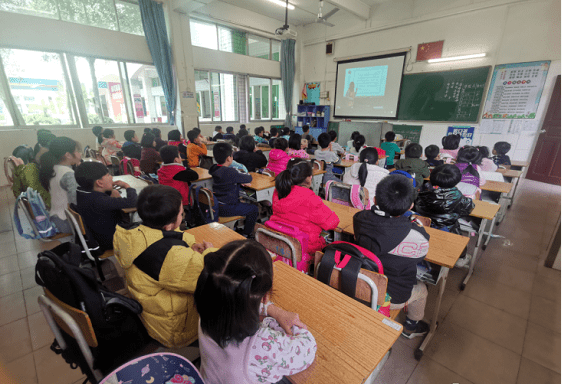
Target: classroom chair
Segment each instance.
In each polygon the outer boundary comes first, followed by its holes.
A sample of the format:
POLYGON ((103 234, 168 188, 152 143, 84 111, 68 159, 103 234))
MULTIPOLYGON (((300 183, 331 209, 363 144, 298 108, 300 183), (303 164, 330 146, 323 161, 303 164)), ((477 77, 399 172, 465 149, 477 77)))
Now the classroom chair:
MULTIPOLYGON (((347 184, 340 182, 328 182, 327 185, 326 200, 328 201, 347 206, 354 206, 351 195, 352 191, 352 185, 347 184)), ((364 207, 369 205, 369 199, 368 190, 364 187, 360 187, 359 192, 359 198, 361 203, 364 207)))
POLYGON ((13 177, 16 166, 16 164, 12 157, 9 156, 4 158, 4 170, 7 181, 8 179, 9 186, 13 185, 13 177))
POLYGON ((87 144, 84 148, 84 157, 89 157, 90 146, 88 145, 87 144))
MULTIPOLYGON (((211 208, 215 204, 213 192, 209 189, 205 188, 199 188, 199 196, 196 196, 198 203, 210 207, 209 210, 211 221, 215 221, 228 227, 231 229, 235 229, 238 221, 246 218, 243 216, 220 217, 215 217, 215 212, 211 208)), ((218 211, 216 213, 218 216, 218 211)))
POLYGON ((274 177, 276 176, 274 172, 271 170, 267 168, 265 168, 262 170, 262 174, 267 176, 274 177))
POLYGON ((56 235, 49 237, 41 237, 38 229, 35 224, 35 215, 31 205, 26 197, 22 197, 18 203, 19 207, 24 213, 34 233, 38 239, 42 242, 48 243, 54 241, 61 242, 59 243, 73 241, 74 237, 72 233, 57 233, 56 235))
POLYGON ((111 155, 110 157, 111 163, 111 167, 109 167, 112 172, 112 175, 117 176, 117 175, 121 175, 123 173, 120 173, 120 161, 119 157, 115 155, 111 155))
POLYGON ((255 227, 255 235, 256 241, 265 247, 269 252, 283 257, 286 259, 290 260, 293 268, 300 270, 306 269, 308 273, 309 268, 298 264, 302 264, 302 245, 299 240, 282 232, 276 231, 261 224, 257 223, 255 227))
POLYGON ((325 170, 325 164, 326 164, 324 160, 313 160, 313 170, 325 170))

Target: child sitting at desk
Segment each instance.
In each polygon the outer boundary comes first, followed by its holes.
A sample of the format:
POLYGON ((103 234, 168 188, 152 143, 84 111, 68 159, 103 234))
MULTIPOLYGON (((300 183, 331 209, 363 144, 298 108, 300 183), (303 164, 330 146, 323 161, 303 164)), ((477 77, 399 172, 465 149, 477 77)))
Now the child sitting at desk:
POLYGON ((336 141, 337 139, 337 133, 334 131, 332 130, 327 133, 331 136, 332 151, 336 152, 338 154, 343 154, 345 153, 345 149, 336 141))
POLYGON ((318 142, 321 149, 317 149, 314 153, 316 159, 314 160, 323 161, 327 164, 325 168, 326 172, 323 177, 322 183, 326 184, 329 180, 340 181, 333 173, 333 165, 340 163, 341 159, 339 157, 335 152, 331 151, 331 138, 328 133, 324 132, 318 136, 318 142))
POLYGON ((480 166, 482 156, 479 150, 476 147, 466 146, 459 149, 459 150, 455 166, 459 168, 461 172, 462 178, 457 186, 464 196, 471 198, 476 198, 481 191, 480 187, 486 183, 486 180, 482 173, 482 170, 480 166))
POLYGON ((378 166, 378 151, 374 148, 367 148, 360 152, 359 162, 353 164, 348 172, 346 172, 343 178, 343 182, 347 184, 358 184, 367 189, 369 194, 369 199, 372 205, 374 204, 374 200, 377 184, 385 177, 389 174, 388 170, 378 166))
POLYGON ((141 140, 141 144, 142 148, 141 154, 140 167, 141 171, 147 174, 153 174, 157 172, 158 166, 158 162, 162 161, 158 151, 155 148, 156 144, 155 137, 152 133, 149 132, 144 134, 141 140))
POLYGON ((410 143, 405 149, 405 159, 398 160, 395 165, 396 169, 405 171, 411 174, 415 177, 417 189, 419 189, 423 184, 424 178, 430 175, 428 164, 420 158, 422 154, 422 148, 420 144, 414 143, 410 143))
POLYGON ((189 345, 197 339, 198 318, 193 297, 198 277, 203 269, 203 255, 216 249, 209 249, 212 245, 206 242, 197 245, 193 236, 178 229, 182 221, 184 212, 181 194, 172 187, 160 185, 151 185, 143 189, 138 198, 137 208, 142 224, 129 229, 118 226, 114 238, 115 256, 125 271, 127 286, 133 298, 139 301, 143 308, 141 316, 149 335, 156 340, 169 348, 179 348, 189 345))
POLYGON ((395 154, 401 151, 399 146, 394 142, 396 135, 393 131, 389 131, 385 133, 385 141, 381 145, 381 149, 384 150, 387 157, 386 160, 386 168, 389 169, 394 168, 394 162, 395 154))
MULTIPOLYGON (((289 143, 288 155, 292 158, 302 158, 307 159, 310 157, 309 155, 303 147, 302 142, 301 135, 299 134, 292 134, 290 138, 289 143)), ((306 144, 305 149, 307 146, 306 144)))
POLYGON ((197 172, 183 166, 179 153, 178 147, 173 145, 165 145, 160 150, 160 155, 163 161, 162 165, 158 171, 158 176, 159 184, 170 186, 178 190, 182 195, 183 201, 183 205, 190 205, 190 195, 189 187, 192 181, 198 180, 198 176, 197 172))
POLYGON ((233 134, 234 128, 231 126, 230 126, 226 128, 226 134, 223 135, 223 139, 226 140, 234 141, 236 137, 234 133, 233 134))
POLYGON ((461 137, 459 134, 452 134, 454 135, 443 136, 442 141, 443 149, 439 152, 444 155, 446 155, 441 157, 448 157, 456 160, 458 154, 461 137))
POLYGON ((376 254, 383 264, 385 274, 388 278, 387 292, 391 297, 391 310, 408 308, 407 316, 402 335, 410 339, 414 337, 426 335, 430 327, 423 321, 427 295, 427 288, 424 283, 416 280, 417 264, 423 260, 427 254, 429 247, 429 236, 423 228, 402 215, 413 207, 413 194, 414 190, 411 181, 400 175, 389 175, 377 184, 375 201, 377 205, 368 210, 361 211, 353 216, 353 226, 357 244, 376 254))
POLYGON ((272 148, 273 148, 275 140, 279 137, 280 133, 278 129, 274 126, 271 126, 270 131, 270 138, 268 142, 268 145, 272 148))
POLYGON ((259 144, 268 144, 268 141, 265 137, 264 139, 265 128, 262 126, 261 126, 254 129, 255 136, 254 137, 255 142, 259 144))
POLYGON ((199 345, 201 353, 201 374, 206 383, 285 383, 283 377, 295 374, 308 368, 314 360, 317 348, 316 342, 313 336, 299 319, 298 315, 276 307, 269 301, 273 283, 273 270, 271 257, 263 246, 256 242, 240 240, 228 243, 217 251, 206 255, 204 262, 204 268, 199 277, 195 293, 195 303, 200 316, 199 337, 199 345))
POLYGON ((284 127, 283 130, 282 134, 282 138, 283 138, 288 141, 290 138, 291 131, 289 127, 284 127))
POLYGON ((121 221, 122 209, 136 207, 137 195, 136 190, 123 181, 116 181, 114 182, 106 166, 98 162, 84 162, 76 168, 75 175, 76 180, 80 188, 77 189, 77 206, 78 212, 81 216, 84 223, 100 247, 103 251, 113 249, 113 239, 117 224, 121 221), (126 198, 122 198, 118 191, 112 188, 118 186, 126 189, 126 198))
POLYGON ((288 149, 288 141, 282 137, 277 139, 274 143, 274 149, 271 150, 269 156, 269 161, 267 164, 267 168, 274 172, 276 176, 287 168, 287 164, 292 157, 287 153, 288 149))
POLYGON ((440 159, 440 151, 438 146, 436 145, 430 145, 425 148, 424 152, 425 152, 427 166, 434 167, 444 164, 444 161, 440 159))
POLYGON ((497 142, 494 146, 492 153, 494 155, 492 159, 495 164, 499 166, 511 166, 510 158, 507 154, 511 148, 511 144, 507 142, 497 142))
POLYGON ((215 141, 220 140, 218 139, 223 139, 224 135, 223 137, 222 130, 222 126, 216 126, 213 135, 212 140, 215 141))
POLYGON ((207 148, 203 137, 198 129, 192 129, 187 135, 190 142, 187 146, 187 152, 188 166, 192 168, 199 166, 200 156, 207 155, 207 148))
POLYGON ((139 140, 134 130, 128 130, 123 134, 126 140, 123 144, 121 149, 122 149, 124 156, 125 156, 139 160, 141 159, 141 154, 142 148, 140 144, 139 145, 139 140))
MULTIPOLYGON (((257 205, 244 203, 239 200, 240 184, 249 184, 252 180, 252 176, 248 174, 243 174, 230 166, 233 160, 233 150, 231 145, 227 143, 216 143, 213 148, 213 153, 216 163, 210 168, 209 173, 213 178, 213 192, 215 197, 219 203, 219 216, 227 217, 240 215, 245 217, 245 221, 243 234, 248 237, 252 236, 253 231, 259 212, 257 205)), ((248 136, 250 140, 254 139, 248 136)))
POLYGON ((266 166, 268 161, 266 157, 261 150, 257 149, 256 144, 254 140, 251 136, 245 136, 240 139, 240 150, 234 153, 234 160, 243 165, 247 168, 249 172, 254 172, 258 169, 262 168, 266 166))
POLYGON ((350 147, 349 153, 353 154, 354 155, 359 155, 361 151, 367 147, 365 144, 366 139, 363 135, 359 134, 360 135, 356 135, 351 148, 350 147))
POLYGON ((483 172, 495 172, 498 168, 498 167, 493 161, 490 157, 490 152, 488 147, 484 146, 478 146, 476 147, 480 153, 482 157, 481 163, 480 165, 482 169, 483 172))
POLYGON ((179 155, 182 161, 181 162, 186 168, 188 164, 187 159, 187 145, 181 134, 179 130, 175 129, 168 133, 168 145, 172 145, 178 147, 179 155))

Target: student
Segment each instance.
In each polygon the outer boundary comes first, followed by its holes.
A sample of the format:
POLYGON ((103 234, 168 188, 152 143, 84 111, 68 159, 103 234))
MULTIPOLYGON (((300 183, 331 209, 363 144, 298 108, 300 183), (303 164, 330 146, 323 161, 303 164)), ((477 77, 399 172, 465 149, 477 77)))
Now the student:
POLYGON ((394 141, 396 136, 394 132, 389 131, 385 133, 385 141, 381 145, 381 149, 384 150, 387 157, 386 160, 386 168, 389 169, 394 168, 394 161, 396 152, 400 153, 400 148, 394 141))
POLYGON ((203 255, 213 251, 211 243, 196 244, 193 235, 180 231, 179 227, 183 219, 184 212, 181 194, 172 187, 160 185, 153 185, 145 187, 138 196, 137 211, 143 223, 128 230, 118 225, 114 236, 115 256, 125 271, 127 286, 131 294, 143 307, 141 315, 144 324, 150 336, 168 348, 179 348, 187 346, 197 339, 198 316, 195 308, 193 295, 197 280, 203 268, 203 255))
POLYGON ((458 133, 454 135, 443 136, 442 141, 443 149, 439 152, 451 158, 456 159, 458 154, 461 137, 458 133))
POLYGON ((142 147, 139 143, 139 140, 134 130, 127 130, 124 134, 125 139, 125 143, 123 143, 122 148, 123 153, 125 157, 134 158, 140 160, 141 158, 142 147))
POLYGON ((40 160, 41 156, 49 150, 48 147, 51 141, 57 137, 49 131, 40 129, 37 133, 38 142, 36 145, 34 150, 35 158, 34 158, 36 163, 40 164, 40 160))
POLYGON ((354 155, 359 155, 362 150, 367 147, 365 144, 365 137, 360 134, 355 136, 355 139, 351 148, 349 152, 350 153, 354 155))
POLYGON ((240 185, 251 183, 253 177, 248 174, 242 174, 235 169, 230 167, 233 160, 233 150, 231 145, 227 143, 216 143, 213 148, 213 155, 217 164, 215 164, 209 169, 209 173, 213 178, 213 192, 215 197, 219 202, 219 216, 226 217, 241 215, 239 216, 245 216, 245 220, 243 234, 249 237, 253 237, 253 230, 259 213, 257 205, 244 203, 239 200, 240 185))
POLYGON ((226 134, 223 135, 223 139, 225 140, 229 140, 234 141, 234 140, 236 137, 237 136, 233 133, 234 129, 232 126, 230 126, 226 128, 226 134))
POLYGON ((97 151, 99 149, 99 145, 103 142, 103 138, 102 134, 104 129, 100 126, 94 126, 92 129, 92 133, 93 133, 95 137, 96 135, 95 148, 97 151))
POLYGON ((355 139, 361 133, 358 131, 353 131, 351 135, 351 139, 347 141, 346 148, 347 151, 350 151, 353 146, 353 141, 354 143, 355 139))
POLYGON ((341 160, 336 153, 331 151, 331 138, 328 133, 324 132, 318 136, 318 141, 320 148, 314 152, 315 160, 323 161, 327 164, 325 168, 326 172, 323 177, 322 183, 325 184, 330 180, 339 181, 341 180, 333 174, 333 165, 339 163, 341 160))
POLYGON ((151 132, 155 137, 156 146, 155 147, 156 151, 159 151, 161 147, 168 144, 166 141, 162 140, 161 135, 161 130, 157 128, 153 128, 151 131, 151 132))
POLYGON ((455 166, 458 167, 462 175, 461 180, 457 186, 464 196, 475 198, 478 191, 480 191, 480 187, 486 183, 486 180, 482 173, 482 170, 480 166, 482 156, 477 148, 470 146, 466 146, 459 149, 455 166))
POLYGON ((307 150, 313 149, 312 148, 312 146, 314 138, 309 134, 310 129, 309 125, 304 124, 302 128, 303 133, 302 136, 304 140, 305 138, 308 142, 308 145, 307 150))
POLYGON ((432 219, 431 227, 455 233, 460 234, 459 230, 460 226, 457 220, 462 216, 468 216, 474 208, 474 204, 471 199, 463 196, 456 186, 461 180, 461 172, 457 166, 450 164, 443 164, 436 167, 431 173, 430 178, 431 188, 425 191, 420 192, 415 203, 415 211, 421 215, 432 219))
POLYGON ((482 169, 482 171, 487 172, 494 172, 496 171, 498 167, 490 157, 490 153, 488 147, 484 146, 480 146, 476 147, 479 151, 482 157, 481 163, 480 165, 482 169))
POLYGON ((334 230, 339 223, 339 217, 324 204, 321 198, 310 189, 313 169, 310 162, 303 159, 294 158, 290 161, 287 168, 276 177, 275 184, 275 190, 272 201, 273 214, 269 219, 294 225, 309 235, 308 252, 312 260, 316 251, 321 251, 326 244, 324 238, 319 234, 324 230, 334 230))
POLYGON ((388 170, 378 166, 378 153, 375 148, 367 148, 360 152, 360 161, 352 165, 349 171, 344 174, 343 182, 347 184, 356 184, 360 185, 368 190, 371 205, 374 205, 374 200, 377 184, 385 177, 389 174, 388 170))
POLYGON ((111 156, 114 156, 121 150, 122 146, 115 138, 114 130, 110 129, 105 129, 102 134, 104 140, 100 143, 103 148, 102 152, 102 156, 103 156, 107 164, 112 164, 111 160, 111 156))
POLYGON ((494 155, 492 159, 495 164, 499 166, 511 166, 511 162, 509 157, 507 154, 511 148, 511 145, 507 142, 498 142, 494 145, 492 153, 494 155))
POLYGON ((264 136, 265 129, 261 126, 254 129, 255 136, 254 137, 255 142, 259 144, 268 144, 268 140, 262 136, 264 136))
POLYGON ((274 306, 270 300, 273 282, 273 271, 271 257, 263 246, 257 242, 240 240, 228 243, 217 251, 207 255, 204 260, 204 267, 198 280, 195 292, 195 305, 200 316, 199 337, 199 345, 201 353, 201 374, 206 383, 270 383, 285 382, 283 377, 295 374, 308 368, 314 360, 317 348, 316 341, 296 314, 284 311, 274 306))
POLYGON ((290 138, 291 131, 289 127, 284 127, 283 129, 283 133, 282 138, 283 138, 288 141, 290 138))
POLYGON ((76 168, 75 177, 77 182, 80 187, 77 190, 77 207, 84 223, 90 231, 100 247, 102 251, 113 249, 113 238, 117 224, 121 221, 122 209, 135 207, 137 200, 137 194, 135 189, 130 187, 130 185, 122 181, 116 181, 114 182, 106 166, 98 162, 84 162, 76 168), (122 198, 117 190, 112 187, 118 186, 126 189, 126 198, 122 198))
POLYGON ((267 168, 274 172, 276 176, 287 168, 287 164, 292 157, 287 154, 288 148, 288 143, 286 139, 282 137, 277 139, 274 144, 274 149, 271 150, 269 156, 269 161, 267 165, 267 168))
POLYGON ((435 167, 444 164, 444 161, 440 159, 440 151, 438 146, 436 145, 430 145, 425 148, 424 153, 425 151, 426 161, 427 165, 430 166, 435 167))
POLYGON ((179 152, 178 147, 172 145, 162 146, 159 152, 163 162, 162 166, 158 170, 158 178, 159 184, 171 186, 179 191, 182 195, 183 201, 183 205, 190 205, 190 195, 189 187, 192 182, 198 179, 198 173, 183 166, 179 152))
POLYGON ((273 148, 275 140, 279 137, 280 132, 279 131, 276 127, 272 126, 270 129, 270 138, 268 142, 268 145, 272 148, 273 148))
POLYGON ((414 191, 411 181, 399 175, 389 175, 377 184, 375 201, 377 205, 368 210, 361 211, 353 216, 353 225, 357 244, 372 251, 382 262, 385 274, 388 278, 387 292, 391 297, 391 310, 401 309, 407 305, 408 311, 402 335, 409 339, 427 334, 429 327, 423 320, 427 296, 427 288, 424 283, 416 280, 417 264, 423 260, 427 254, 429 246, 429 236, 424 229, 413 222, 409 218, 401 215, 413 207, 413 197, 414 191))
POLYGON ((266 166, 268 161, 266 157, 261 150, 257 149, 256 144, 254 140, 251 136, 243 136, 240 141, 240 150, 234 153, 234 160, 243 165, 247 168, 249 172, 254 172, 258 169, 262 168, 266 166))
POLYGON ((292 134, 290 138, 288 145, 289 145, 288 154, 291 158, 302 158, 307 159, 310 157, 308 153, 306 153, 306 151, 302 149, 302 144, 301 135, 297 134, 292 134))
POLYGON ((301 140, 301 144, 300 149, 306 152, 307 149, 309 145, 309 143, 307 139, 302 138, 301 140))
POLYGON ((192 168, 194 167, 198 167, 200 162, 200 157, 203 155, 207 155, 207 148, 205 144, 204 139, 201 134, 199 130, 192 129, 187 135, 190 142, 186 148, 187 154, 188 166, 192 168))
POLYGON ((236 134, 235 143, 238 147, 242 138, 249 135, 248 131, 244 128, 242 128, 242 126, 246 127, 243 125, 241 125, 240 131, 236 134))
POLYGON ((168 133, 168 145, 172 145, 178 147, 179 154, 181 159, 181 163, 186 167, 188 166, 187 157, 187 145, 181 134, 179 130, 173 130, 168 133))
POLYGON ((405 171, 411 174, 415 177, 417 188, 418 190, 423 184, 424 178, 429 176, 430 172, 428 166, 426 162, 420 159, 422 152, 422 146, 416 143, 412 143, 405 147, 405 159, 398 160, 395 165, 395 169, 405 171))
POLYGON ((41 165, 39 171, 39 179, 42 186, 51 194, 51 200, 50 219, 56 226, 59 233, 71 233, 71 227, 66 218, 65 210, 69 204, 76 204, 76 194, 77 184, 72 167, 81 163, 81 151, 79 143, 67 137, 57 137, 50 142, 49 149, 41 158, 41 165))
POLYGON ((213 141, 216 141, 220 139, 223 139, 222 128, 221 126, 216 126, 213 135, 213 141))
POLYGON ((152 133, 145 133, 141 140, 142 152, 141 150, 140 170, 146 174, 156 174, 158 167, 158 162, 161 162, 162 160, 158 151, 156 151, 155 146, 156 146, 155 137, 152 133))
POLYGON ((337 139, 337 134, 334 130, 328 132, 329 136, 330 135, 332 142, 332 151, 336 152, 338 154, 343 154, 345 153, 345 149, 336 141, 337 139))

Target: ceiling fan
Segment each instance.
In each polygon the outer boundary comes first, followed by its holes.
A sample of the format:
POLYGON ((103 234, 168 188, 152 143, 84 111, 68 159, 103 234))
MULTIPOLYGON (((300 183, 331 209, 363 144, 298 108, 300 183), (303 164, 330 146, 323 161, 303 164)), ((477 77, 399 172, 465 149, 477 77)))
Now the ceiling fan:
POLYGON ((297 36, 297 32, 290 29, 288 23, 288 13, 289 7, 288 0, 286 0, 285 9, 285 22, 283 26, 275 30, 275 35, 281 36, 285 38, 296 38, 297 36))
POLYGON ((319 11, 318 16, 316 21, 317 23, 321 23, 327 25, 331 27, 336 26, 326 20, 339 11, 339 9, 335 8, 323 16, 322 11, 324 2, 325 1, 321 0, 319 2, 319 11))

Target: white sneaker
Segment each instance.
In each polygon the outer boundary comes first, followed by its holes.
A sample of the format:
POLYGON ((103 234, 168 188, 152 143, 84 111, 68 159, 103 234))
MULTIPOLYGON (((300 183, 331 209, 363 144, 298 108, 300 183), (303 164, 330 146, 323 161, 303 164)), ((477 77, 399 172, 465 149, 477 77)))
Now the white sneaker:
POLYGON ((467 255, 463 258, 459 258, 456 263, 455 266, 455 267, 462 268, 467 268, 470 266, 471 256, 472 255, 467 255))

